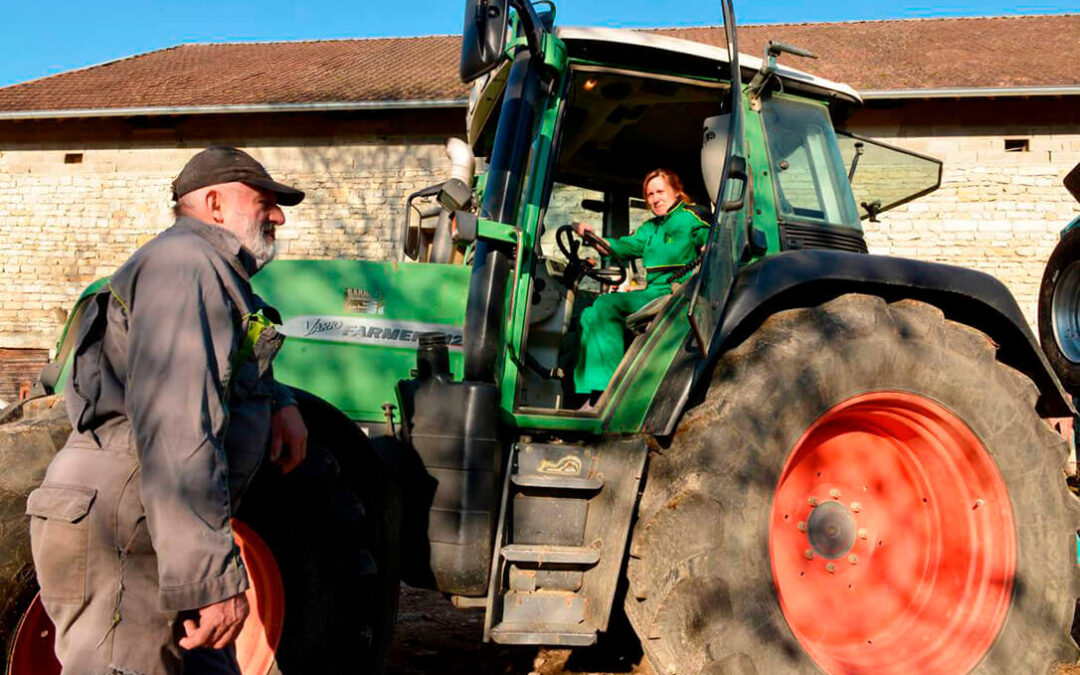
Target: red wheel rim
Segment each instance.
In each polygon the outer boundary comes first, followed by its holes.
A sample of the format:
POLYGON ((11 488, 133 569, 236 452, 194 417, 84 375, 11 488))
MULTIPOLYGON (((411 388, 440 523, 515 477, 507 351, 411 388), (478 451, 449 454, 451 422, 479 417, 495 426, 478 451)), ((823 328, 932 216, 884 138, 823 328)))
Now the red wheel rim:
POLYGON ((236 655, 243 675, 266 675, 274 664, 276 650, 280 640, 285 613, 284 590, 279 570, 272 553, 267 545, 252 529, 242 522, 234 519, 232 523, 234 534, 247 570, 250 583, 246 595, 250 608, 250 613, 236 642, 236 655))
POLYGON ((954 674, 969 672, 989 650, 1005 621, 1011 598, 1016 566, 1015 526, 1008 491, 993 459, 972 431, 950 411, 924 397, 904 392, 876 392, 851 398, 823 414, 796 443, 778 482, 770 517, 769 545, 773 577, 785 619, 805 651, 827 673, 888 675, 893 673, 954 674))
POLYGON ((8 675, 60 675, 61 666, 54 655, 54 626, 45 611, 40 599, 40 595, 35 595, 31 605, 21 618, 17 628, 7 670, 8 675))
MULTIPOLYGON (((284 618, 284 590, 279 570, 268 545, 242 521, 232 520, 234 534, 248 573, 250 586, 246 594, 250 607, 250 614, 236 642, 237 659, 243 675, 266 675, 274 664, 275 652, 280 640, 284 618)), ((37 595, 19 622, 7 670, 7 675, 59 675, 61 668, 54 651, 54 627, 37 595)))

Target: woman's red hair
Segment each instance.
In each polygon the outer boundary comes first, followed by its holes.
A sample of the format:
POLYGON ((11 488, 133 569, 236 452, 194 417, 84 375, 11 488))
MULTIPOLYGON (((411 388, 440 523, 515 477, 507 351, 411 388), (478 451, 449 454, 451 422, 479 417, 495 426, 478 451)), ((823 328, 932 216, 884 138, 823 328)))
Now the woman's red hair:
POLYGON ((685 192, 680 178, 675 172, 664 168, 657 168, 647 174, 644 179, 642 185, 642 198, 647 199, 647 185, 654 179, 658 177, 663 178, 681 200, 688 205, 693 203, 685 192))

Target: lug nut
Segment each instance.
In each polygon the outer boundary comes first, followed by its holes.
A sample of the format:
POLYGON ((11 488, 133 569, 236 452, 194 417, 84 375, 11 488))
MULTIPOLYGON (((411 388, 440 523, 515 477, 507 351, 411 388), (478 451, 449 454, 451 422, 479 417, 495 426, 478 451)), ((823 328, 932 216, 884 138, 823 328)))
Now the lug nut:
POLYGON ((814 553, 812 549, 806 549, 804 553, 805 558, 811 561, 814 557, 814 553))
POLYGON ((826 568, 827 572, 831 573, 835 573, 835 564, 831 563, 827 563, 826 568))
POLYGON ((855 513, 859 513, 862 509, 862 505, 858 502, 852 502, 851 505, 851 511, 855 513))
POLYGON ((830 497, 834 499, 839 499, 841 495, 841 493, 839 489, 834 488, 829 491, 829 493, 830 497))
POLYGON ((857 555, 853 554, 848 557, 849 564, 855 565, 858 563, 858 559, 857 555))
POLYGON ((818 500, 814 497, 810 497, 808 500, 808 504, 812 507, 816 507, 818 504, 818 500))
POLYGON ((807 528, 807 525, 805 521, 799 521, 797 524, 797 529, 802 532, 806 532, 807 528))
POLYGON ((858 539, 865 540, 868 538, 868 530, 865 528, 859 528, 857 532, 858 539))

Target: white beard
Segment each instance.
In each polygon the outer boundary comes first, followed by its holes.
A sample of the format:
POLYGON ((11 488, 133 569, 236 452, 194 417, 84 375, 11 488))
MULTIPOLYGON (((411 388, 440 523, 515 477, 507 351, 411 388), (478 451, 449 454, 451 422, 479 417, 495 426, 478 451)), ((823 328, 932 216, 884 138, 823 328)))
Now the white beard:
POLYGON ((272 260, 276 254, 276 242, 269 239, 264 233, 264 225, 253 221, 245 225, 243 237, 241 243, 251 254, 256 261, 257 269, 260 269, 272 260))

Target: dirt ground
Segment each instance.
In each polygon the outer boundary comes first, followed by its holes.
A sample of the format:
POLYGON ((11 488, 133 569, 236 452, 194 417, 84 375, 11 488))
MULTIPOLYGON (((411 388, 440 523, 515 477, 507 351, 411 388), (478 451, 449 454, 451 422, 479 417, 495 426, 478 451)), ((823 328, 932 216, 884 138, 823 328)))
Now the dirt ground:
POLYGON ((386 675, 611 675, 617 674, 655 675, 634 640, 602 640, 597 646, 576 650, 540 649, 534 647, 513 647, 482 642, 483 609, 459 609, 452 606, 449 600, 437 592, 418 590, 402 586, 397 627, 386 670, 386 675))
MULTIPOLYGON (((603 635, 599 644, 590 648, 567 650, 527 647, 512 647, 482 642, 483 609, 456 609, 441 593, 413 589, 402 586, 397 627, 386 670, 387 675, 656 675, 633 638, 610 639, 603 635)), ((1055 675, 1080 675, 1080 666, 1061 666, 1056 670, 1055 675)))

